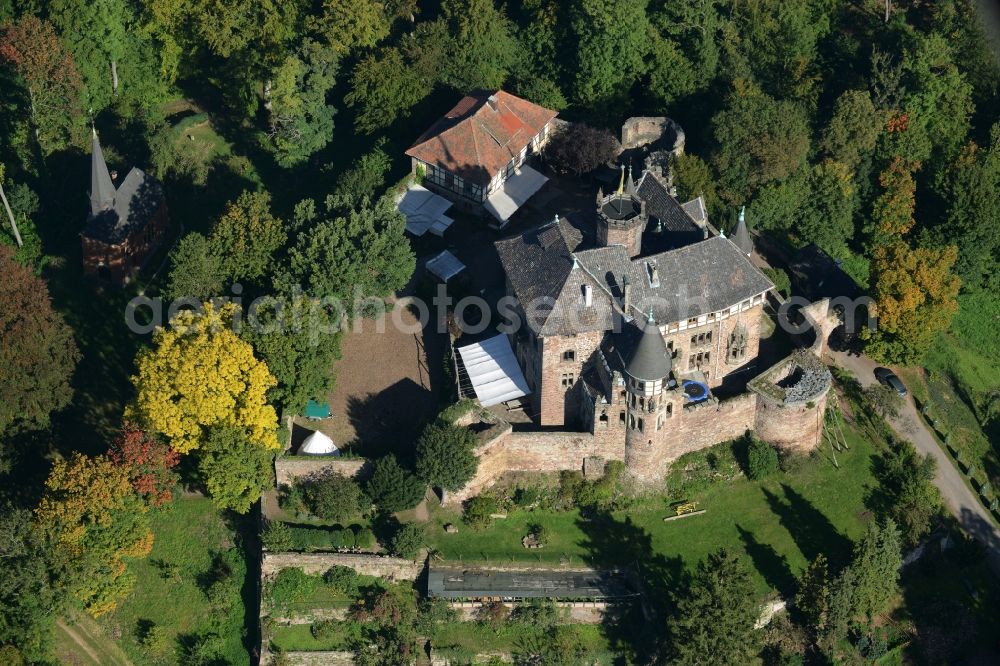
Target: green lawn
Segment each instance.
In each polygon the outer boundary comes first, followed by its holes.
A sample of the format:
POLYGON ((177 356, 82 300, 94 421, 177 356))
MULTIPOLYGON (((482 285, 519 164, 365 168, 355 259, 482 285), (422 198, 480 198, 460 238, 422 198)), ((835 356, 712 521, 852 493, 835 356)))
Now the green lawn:
POLYGON ((789 473, 778 472, 762 482, 753 482, 741 477, 693 492, 686 498, 696 502, 708 513, 665 523, 662 518, 674 514, 664 497, 643 500, 629 510, 584 521, 579 512, 512 511, 506 519, 496 519, 491 527, 477 532, 462 523, 457 509, 436 509, 427 528, 427 542, 447 560, 507 562, 559 562, 563 557, 576 564, 585 562, 603 566, 655 559, 665 568, 689 568, 721 545, 747 552, 754 561, 760 591, 788 589, 793 579, 816 554, 823 552, 834 562, 843 562, 849 556, 853 540, 861 534, 866 516, 863 499, 867 488, 874 485, 870 460, 876 448, 848 428, 849 451, 836 453, 840 468, 834 468, 827 447, 789 473), (541 550, 525 550, 520 543, 529 523, 543 523, 552 535, 551 543, 541 550), (459 534, 446 534, 441 526, 449 521, 459 525, 459 534))
POLYGON ((361 624, 354 622, 333 622, 333 635, 324 640, 318 640, 311 634, 311 625, 307 624, 276 627, 273 631, 271 641, 273 645, 287 651, 313 651, 336 650, 349 650, 351 642, 361 639, 361 624))
MULTIPOLYGON (((219 613, 213 607, 204 591, 206 574, 211 570, 214 556, 233 547, 234 535, 209 499, 200 497, 180 497, 153 518, 152 523, 155 539, 150 557, 132 564, 138 581, 132 593, 111 613, 100 620, 107 632, 121 631, 121 647, 135 663, 145 664, 175 653, 178 645, 207 630, 215 619, 224 620, 217 623, 221 633, 217 651, 228 664, 248 664, 249 656, 241 637, 244 624, 244 601, 239 598, 228 599, 233 609, 225 613, 226 618, 215 618, 219 613), (164 628, 166 639, 157 654, 151 654, 138 640, 150 624, 164 628)), ((245 580, 239 586, 246 590, 245 580)))

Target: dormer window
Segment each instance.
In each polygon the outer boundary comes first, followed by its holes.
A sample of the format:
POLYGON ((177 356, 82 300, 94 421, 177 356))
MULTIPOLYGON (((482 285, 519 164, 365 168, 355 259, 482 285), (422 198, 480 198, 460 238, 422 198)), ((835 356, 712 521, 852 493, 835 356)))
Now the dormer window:
POLYGON ((654 288, 660 286, 660 280, 657 265, 653 262, 645 262, 646 269, 649 286, 654 288))

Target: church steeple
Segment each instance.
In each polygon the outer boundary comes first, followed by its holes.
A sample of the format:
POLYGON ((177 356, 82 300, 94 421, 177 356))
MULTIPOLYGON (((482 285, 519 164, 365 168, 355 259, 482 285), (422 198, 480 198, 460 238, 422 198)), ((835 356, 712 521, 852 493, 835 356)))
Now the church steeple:
POLYGON ((99 141, 96 129, 92 131, 91 179, 90 198, 91 215, 96 215, 113 206, 116 189, 112 181, 99 141))

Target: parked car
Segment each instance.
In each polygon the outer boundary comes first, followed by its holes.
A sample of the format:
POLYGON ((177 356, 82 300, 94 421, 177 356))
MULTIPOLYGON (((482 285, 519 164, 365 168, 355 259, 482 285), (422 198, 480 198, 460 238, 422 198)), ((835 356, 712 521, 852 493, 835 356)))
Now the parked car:
POLYGON ((874 374, 875 378, 882 384, 896 391, 901 396, 907 396, 907 389, 897 375, 888 368, 880 367, 875 369, 874 374))

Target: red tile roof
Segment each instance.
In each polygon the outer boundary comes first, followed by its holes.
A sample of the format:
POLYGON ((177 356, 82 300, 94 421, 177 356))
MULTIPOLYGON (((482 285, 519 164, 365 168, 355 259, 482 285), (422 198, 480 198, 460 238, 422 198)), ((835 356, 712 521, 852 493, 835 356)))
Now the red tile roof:
POLYGON ((493 92, 478 92, 468 95, 419 137, 405 154, 427 163, 436 165, 473 183, 485 185, 546 126, 558 113, 502 91, 493 92), (494 99, 496 109, 487 101, 494 99))

